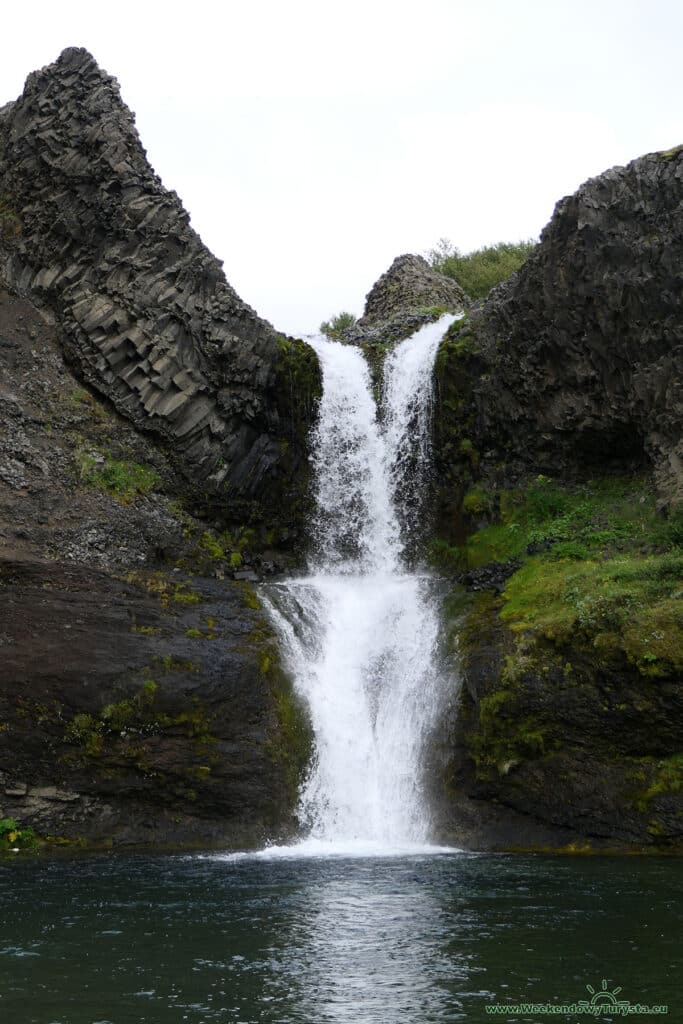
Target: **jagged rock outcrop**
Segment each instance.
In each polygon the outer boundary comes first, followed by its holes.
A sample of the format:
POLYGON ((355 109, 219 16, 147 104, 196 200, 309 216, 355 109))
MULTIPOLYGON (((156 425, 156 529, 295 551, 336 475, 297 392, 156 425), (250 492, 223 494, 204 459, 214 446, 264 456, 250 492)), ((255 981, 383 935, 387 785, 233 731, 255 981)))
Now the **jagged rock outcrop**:
POLYGON ((444 312, 462 313, 469 302, 460 286, 453 280, 434 271, 421 256, 406 254, 396 258, 389 269, 378 280, 367 295, 364 315, 351 327, 344 331, 344 340, 364 347, 374 371, 378 371, 385 345, 408 337, 427 323, 434 321, 444 312))
MULTIPOLYGON (((614 467, 653 462, 663 503, 683 500, 683 148, 645 156, 587 181, 575 194, 560 201, 537 249, 518 272, 494 290, 474 312, 459 342, 453 335, 451 352, 445 351, 442 378, 460 390, 467 406, 460 411, 460 421, 469 420, 470 438, 482 457, 480 468, 484 472, 504 463, 507 480, 533 470, 555 476, 583 474, 611 462, 614 467)), ((450 411, 441 427, 436 449, 449 442, 450 411)))
POLYGON ((445 310, 460 311, 467 305, 467 299, 462 289, 454 280, 434 271, 423 257, 411 254, 405 254, 396 258, 389 269, 379 278, 366 297, 364 314, 358 322, 360 327, 369 327, 390 320, 399 315, 414 312, 421 307, 439 307, 445 310))
POLYGON ((166 441, 177 465, 216 513, 233 522, 295 523, 301 514, 307 431, 320 381, 315 355, 304 343, 280 336, 236 295, 225 279, 220 262, 203 246, 176 194, 165 189, 147 161, 130 112, 121 99, 118 86, 83 48, 66 49, 55 63, 29 76, 22 97, 0 110, 0 276, 10 288, 50 307, 57 313, 68 358, 84 380, 104 394, 125 417, 166 441))

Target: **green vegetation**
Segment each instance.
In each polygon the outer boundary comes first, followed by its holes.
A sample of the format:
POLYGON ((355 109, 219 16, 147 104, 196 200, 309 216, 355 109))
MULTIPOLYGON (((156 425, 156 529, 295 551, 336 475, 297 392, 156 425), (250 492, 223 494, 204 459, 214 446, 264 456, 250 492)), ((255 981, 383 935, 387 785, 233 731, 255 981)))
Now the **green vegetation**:
MULTIPOLYGON (((635 778, 641 782, 650 781, 648 787, 636 795, 635 804, 639 811, 645 812, 653 799, 659 796, 680 792, 683 787, 683 753, 678 753, 664 759, 656 760, 650 758, 640 759, 637 763, 641 769, 635 772, 635 778)), ((659 831, 654 828, 650 831, 659 831)))
POLYGON ((443 315, 449 311, 446 306, 420 306, 415 309, 415 313, 429 318, 433 321, 440 319, 443 315))
MULTIPOLYGON (((472 516, 488 516, 492 513, 493 503, 491 494, 480 487, 473 488, 464 496, 462 505, 463 511, 472 516)), ((461 441, 461 449, 469 450, 467 446, 471 446, 471 442, 461 441)))
POLYGON ((598 654, 607 655, 620 649, 644 676, 667 676, 683 670, 683 553, 646 556, 621 556, 603 562, 592 559, 581 562, 560 559, 554 563, 537 556, 529 560, 508 582, 505 592, 506 601, 500 616, 515 630, 528 630, 556 643, 583 640, 592 644, 598 654))
POLYGON ((76 714, 64 732, 64 741, 81 747, 87 756, 96 757, 102 752, 104 737, 108 735, 119 735, 132 728, 138 733, 157 733, 163 725, 168 724, 165 716, 159 716, 153 708, 158 687, 154 680, 146 679, 138 693, 129 698, 104 706, 97 717, 90 714, 82 713, 76 714))
POLYGON ((214 562, 224 562, 230 570, 240 569, 246 555, 256 542, 254 528, 245 526, 235 526, 220 533, 209 529, 199 532, 196 522, 180 512, 178 517, 184 525, 183 534, 187 544, 182 557, 176 561, 176 567, 189 571, 203 573, 212 572, 214 562))
POLYGON ((146 495, 158 487, 160 480, 158 473, 152 467, 128 461, 115 460, 105 452, 78 447, 73 455, 81 482, 106 492, 123 504, 130 504, 136 497, 146 495))
POLYGON ((38 846, 37 838, 33 829, 29 827, 24 827, 19 825, 14 818, 9 817, 0 819, 0 852, 10 851, 15 849, 24 850, 29 850, 34 849, 38 846))
POLYGON ((157 599, 163 608, 169 608, 172 603, 183 605, 193 605, 199 603, 202 599, 201 594, 194 590, 185 581, 176 581, 161 572, 148 572, 140 570, 132 570, 121 577, 126 582, 140 586, 148 593, 157 599))
POLYGON ((680 145, 668 150, 664 151, 660 151, 656 154, 661 158, 669 160, 676 158, 683 150, 683 145, 680 145))
POLYGON ((479 706, 479 728, 471 735, 471 752, 480 777, 487 777, 493 768, 501 775, 505 775, 524 760, 544 754, 550 746, 546 727, 538 717, 520 719, 509 705, 514 705, 514 695, 510 690, 500 689, 483 698, 479 706))
POLYGON ((550 562, 610 558, 629 554, 640 556, 650 553, 675 551, 683 547, 683 508, 673 509, 667 518, 656 511, 654 490, 645 479, 610 478, 566 487, 540 475, 525 489, 502 491, 488 491, 478 484, 463 497, 463 508, 468 514, 485 516, 496 521, 471 535, 461 547, 449 550, 451 561, 457 561, 462 568, 476 568, 494 562, 501 562, 542 552, 550 562))
POLYGON ((321 323, 319 329, 321 333, 333 340, 344 340, 348 330, 356 324, 356 317, 352 314, 348 312, 343 312, 333 317, 328 321, 321 323))
POLYGON ((213 640, 217 638, 218 634, 215 630, 216 623, 214 618, 208 615, 206 624, 208 629, 204 630, 197 627, 188 628, 185 632, 186 637, 192 639, 213 640))
MULTIPOLYGON (((465 515, 489 523, 458 545, 436 544, 434 553, 442 563, 463 571, 514 561, 502 593, 456 591, 447 612, 454 624, 452 648, 462 656, 466 673, 472 673, 479 696, 473 701, 465 689, 461 711, 466 746, 478 779, 496 787, 515 787, 517 768, 530 760, 539 762, 538 772, 552 779, 555 771, 579 773, 581 751, 571 727, 575 713, 581 743, 590 744, 592 755, 608 766, 615 800, 645 816, 642 826, 654 842, 672 838, 672 825, 658 810, 657 798, 683 792, 683 754, 674 749, 668 757, 632 757, 621 727, 637 716, 645 736, 651 718, 653 731, 666 714, 683 668, 683 508, 673 508, 665 516, 658 511, 650 478, 611 478, 567 485, 539 476, 522 489, 497 490, 478 482, 461 500, 465 515)), ((640 739, 630 749, 639 750, 640 739)))
POLYGON ((88 418, 95 421, 100 426, 105 425, 111 419, 110 414, 105 406, 93 395, 83 388, 79 387, 73 389, 69 395, 63 396, 63 400, 66 406, 75 412, 87 412, 88 418))
POLYGON ((532 240, 514 242, 502 242, 463 254, 447 239, 442 238, 434 249, 427 252, 427 260, 435 270, 456 280, 471 299, 484 298, 493 287, 506 279, 523 264, 536 247, 536 243, 532 240))
POLYGON ((606 479, 567 487, 540 476, 526 490, 487 494, 481 487, 471 490, 462 503, 466 511, 496 520, 468 538, 463 546, 434 545, 433 556, 443 565, 472 569, 492 563, 520 559, 521 567, 507 580, 500 617, 516 634, 555 644, 589 644, 598 658, 624 654, 643 676, 667 677, 683 669, 683 509, 677 508, 666 517, 657 512, 652 487, 643 479, 606 479))
POLYGON ((161 628, 157 627, 138 625, 134 623, 131 627, 131 631, 140 634, 148 636, 157 635, 161 633, 161 628))
MULTIPOLYGON (((132 758, 136 766, 148 776, 153 775, 153 767, 145 760, 143 743, 146 737, 159 735, 168 732, 178 733, 202 746, 216 743, 211 730, 211 722, 195 697, 188 708, 173 715, 166 714, 157 705, 158 685, 154 679, 146 678, 139 690, 131 696, 104 706, 98 714, 77 713, 66 728, 63 739, 65 743, 78 747, 85 758, 96 758, 103 753, 105 743, 120 740, 128 744, 123 754, 132 758)), ((159 665, 166 671, 195 671, 196 667, 191 662, 178 662, 171 659, 160 659, 159 665)))

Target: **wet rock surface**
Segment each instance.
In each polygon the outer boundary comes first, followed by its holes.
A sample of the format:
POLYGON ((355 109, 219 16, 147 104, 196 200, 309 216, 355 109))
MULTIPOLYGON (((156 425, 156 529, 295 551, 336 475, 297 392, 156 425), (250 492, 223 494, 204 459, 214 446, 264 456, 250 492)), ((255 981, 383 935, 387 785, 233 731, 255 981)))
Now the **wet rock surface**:
POLYGON ((281 743, 275 696, 284 684, 272 671, 263 671, 264 651, 269 648, 261 615, 246 605, 240 586, 152 573, 118 579, 100 572, 63 564, 5 560, 0 569, 0 606, 2 610, 0 712, 0 816, 13 817, 47 836, 95 845, 254 843, 293 827, 291 782, 281 743))
POLYGON ((557 645, 528 638, 520 655, 517 640, 498 618, 500 599, 483 593, 465 625, 461 650, 462 692, 444 727, 443 744, 452 753, 443 771, 446 788, 436 787, 442 834, 460 843, 487 848, 645 849, 655 847, 683 852, 683 808, 678 767, 668 759, 683 746, 683 692, 679 678, 658 679, 655 685, 624 658, 604 656, 579 636, 573 644, 557 645))

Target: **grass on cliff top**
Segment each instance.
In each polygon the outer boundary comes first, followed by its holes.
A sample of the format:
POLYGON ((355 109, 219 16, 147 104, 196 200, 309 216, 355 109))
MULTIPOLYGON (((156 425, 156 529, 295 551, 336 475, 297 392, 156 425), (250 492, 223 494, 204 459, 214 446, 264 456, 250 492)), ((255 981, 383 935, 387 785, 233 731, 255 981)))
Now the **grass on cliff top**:
MULTIPOLYGON (((523 563, 506 584, 501 616, 515 632, 524 631, 557 644, 578 639, 606 656, 621 650, 644 676, 666 676, 683 670, 683 509, 673 510, 667 518, 657 513, 651 485, 641 479, 607 479, 567 488, 540 476, 525 492, 509 492, 500 496, 499 523, 476 532, 458 553, 470 568, 518 557, 523 563)), ((473 515, 493 515, 495 497, 478 488, 465 497, 465 508, 473 515)))
POLYGON ((517 242, 502 242, 463 254, 447 239, 441 238, 436 247, 427 253, 427 260, 436 271, 456 280, 470 298, 477 299, 485 297, 493 287, 505 280, 523 264, 536 247, 537 243, 532 240, 525 240, 517 242))

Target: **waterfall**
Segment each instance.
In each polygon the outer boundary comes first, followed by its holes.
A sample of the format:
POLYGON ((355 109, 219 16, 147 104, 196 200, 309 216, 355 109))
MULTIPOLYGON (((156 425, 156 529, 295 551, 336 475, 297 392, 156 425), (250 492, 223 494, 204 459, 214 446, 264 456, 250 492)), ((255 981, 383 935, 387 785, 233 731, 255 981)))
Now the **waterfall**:
POLYGON ((386 359, 381 390, 381 418, 374 399, 369 368, 360 349, 318 338, 311 341, 322 365, 323 393, 312 445, 316 497, 308 575, 266 587, 263 599, 280 636, 284 657, 297 689, 309 707, 316 743, 314 761, 300 798, 300 820, 313 839, 333 844, 367 842, 381 845, 427 842, 430 824, 421 775, 424 747, 439 708, 441 676, 438 660, 439 615, 431 577, 406 570, 406 550, 420 520, 429 464, 433 364, 440 340, 454 316, 444 316, 396 346, 386 359))

